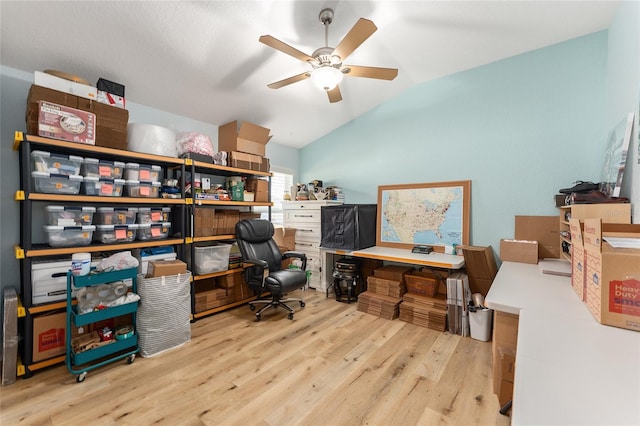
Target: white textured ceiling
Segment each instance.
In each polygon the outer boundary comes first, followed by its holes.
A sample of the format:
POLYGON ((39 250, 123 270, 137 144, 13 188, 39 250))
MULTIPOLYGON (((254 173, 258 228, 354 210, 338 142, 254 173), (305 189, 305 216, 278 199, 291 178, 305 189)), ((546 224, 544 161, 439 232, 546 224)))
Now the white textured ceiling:
POLYGON ((425 81, 608 28, 617 7, 617 2, 607 1, 251 1, 2 1, 0 5, 1 25, 1 65, 25 71, 56 69, 80 76, 95 84, 99 76, 124 84, 130 101, 216 125, 237 119, 250 121, 272 129, 273 142, 294 147, 302 147, 411 87, 425 81), (347 77, 341 85, 343 102, 330 104, 326 95, 306 80, 275 90, 267 88, 267 84, 309 70, 308 65, 258 42, 259 35, 269 34, 308 54, 324 44, 324 29, 318 18, 319 10, 331 6, 336 13, 329 30, 329 45, 335 46, 361 16, 373 20, 379 29, 348 58, 347 64, 399 68, 399 76, 392 81, 347 77))

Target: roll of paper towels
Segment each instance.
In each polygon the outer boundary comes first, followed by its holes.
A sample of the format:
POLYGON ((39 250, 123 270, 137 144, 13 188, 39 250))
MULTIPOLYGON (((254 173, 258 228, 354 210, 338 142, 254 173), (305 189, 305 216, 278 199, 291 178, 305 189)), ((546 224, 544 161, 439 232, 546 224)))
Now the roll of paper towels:
POLYGON ((171 157, 177 157, 176 131, 156 125, 139 123, 130 123, 127 127, 127 133, 128 149, 132 151, 160 155, 171 157))

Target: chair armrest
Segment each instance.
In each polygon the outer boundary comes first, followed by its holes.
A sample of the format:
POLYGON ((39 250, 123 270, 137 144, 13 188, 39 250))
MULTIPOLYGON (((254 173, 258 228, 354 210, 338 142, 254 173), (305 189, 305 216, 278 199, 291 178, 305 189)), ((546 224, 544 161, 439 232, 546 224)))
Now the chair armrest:
POLYGON ((288 251, 284 253, 283 253, 282 257, 283 259, 296 258, 302 260, 302 266, 301 268, 304 272, 306 269, 307 261, 306 254, 299 252, 292 251, 288 251))
POLYGON ((258 259, 243 259, 243 263, 246 263, 254 265, 259 267, 263 269, 268 269, 268 264, 266 261, 258 259))
POLYGON ((252 288, 255 294, 258 295, 263 292, 265 278, 269 275, 269 269, 268 264, 266 261, 258 259, 243 259, 243 263, 250 266, 245 268, 244 273, 245 279, 250 288, 252 288))

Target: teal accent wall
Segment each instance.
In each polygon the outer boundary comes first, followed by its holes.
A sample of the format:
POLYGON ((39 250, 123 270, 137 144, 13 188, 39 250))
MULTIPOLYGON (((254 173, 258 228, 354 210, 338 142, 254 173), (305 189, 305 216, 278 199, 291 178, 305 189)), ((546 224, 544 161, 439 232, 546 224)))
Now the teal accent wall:
MULTIPOLYGON (((604 122, 607 58, 607 32, 603 31, 445 77, 416 86, 302 149, 300 157, 300 173, 304 183, 318 178, 327 184, 343 187, 347 203, 377 203, 377 185, 472 180, 471 203, 471 243, 475 245, 492 245, 497 252, 500 238, 514 238, 514 215, 558 215, 553 196, 560 188, 569 187, 577 180, 598 180, 601 166, 600 155, 606 135, 604 122)), ((372 89, 378 84, 394 84, 385 82, 372 82, 372 89)))

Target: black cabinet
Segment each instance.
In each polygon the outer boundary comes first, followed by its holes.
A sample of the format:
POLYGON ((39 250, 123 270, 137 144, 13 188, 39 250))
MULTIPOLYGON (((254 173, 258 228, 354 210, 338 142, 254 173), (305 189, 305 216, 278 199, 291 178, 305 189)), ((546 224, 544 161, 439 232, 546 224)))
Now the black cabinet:
POLYGON ((376 245, 376 225, 377 205, 373 204, 344 204, 335 206, 326 206, 321 208, 321 247, 348 250, 358 250, 370 247, 376 245))

